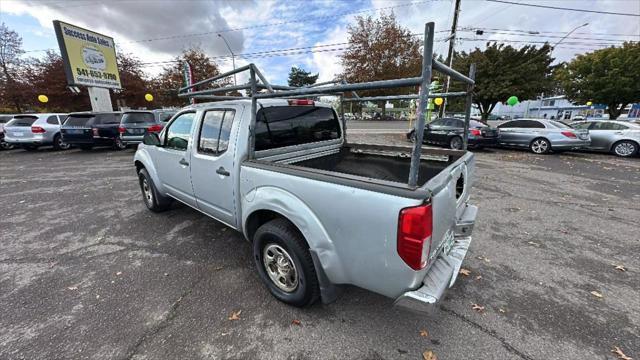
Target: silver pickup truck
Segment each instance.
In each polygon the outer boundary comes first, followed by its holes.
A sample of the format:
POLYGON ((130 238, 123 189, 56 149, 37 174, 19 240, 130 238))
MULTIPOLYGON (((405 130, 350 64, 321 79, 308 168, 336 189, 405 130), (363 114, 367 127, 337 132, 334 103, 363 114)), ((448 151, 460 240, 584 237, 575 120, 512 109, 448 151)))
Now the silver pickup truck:
POLYGON ((419 187, 413 189, 404 184, 410 165, 410 148, 349 144, 344 142, 342 123, 334 110, 328 105, 308 100, 269 99, 259 101, 255 131, 255 159, 248 161, 251 100, 237 100, 199 104, 182 109, 159 135, 149 134, 134 156, 145 205, 152 211, 166 210, 173 198, 243 233, 251 243, 259 275, 274 296, 280 300, 296 306, 310 305, 320 296, 327 302, 334 299, 335 284, 351 284, 394 298, 398 304, 420 309, 439 300, 445 289, 453 284, 470 242, 477 208, 468 204, 474 170, 474 154, 464 151, 428 149, 420 160, 419 187))

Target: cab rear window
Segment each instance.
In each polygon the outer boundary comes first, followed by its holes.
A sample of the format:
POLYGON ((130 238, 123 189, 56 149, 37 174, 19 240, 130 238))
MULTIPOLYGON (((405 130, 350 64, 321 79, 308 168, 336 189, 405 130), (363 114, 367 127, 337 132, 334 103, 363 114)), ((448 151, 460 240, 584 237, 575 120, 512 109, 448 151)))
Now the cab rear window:
POLYGON ((125 113, 123 114, 121 123, 124 124, 148 123, 154 123, 155 121, 153 113, 147 112, 134 112, 130 113, 125 113))
POLYGON ((263 108, 258 111, 256 120, 255 149, 257 151, 337 139, 341 138, 341 133, 339 121, 334 111, 330 108, 310 106, 276 106, 263 108))

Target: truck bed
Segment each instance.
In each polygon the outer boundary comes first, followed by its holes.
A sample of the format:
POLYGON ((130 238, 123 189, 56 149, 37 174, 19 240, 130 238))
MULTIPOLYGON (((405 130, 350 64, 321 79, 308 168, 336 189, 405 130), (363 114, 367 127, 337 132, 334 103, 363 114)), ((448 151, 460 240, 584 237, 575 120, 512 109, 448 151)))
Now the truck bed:
MULTIPOLYGON (((340 173, 393 182, 406 183, 408 178, 411 160, 409 156, 411 148, 396 148, 366 145, 362 146, 354 145, 346 145, 337 153, 322 156, 306 160, 291 163, 292 165, 340 173)), ((420 164, 418 185, 424 184, 458 159, 464 153, 458 154, 447 153, 441 154, 423 155, 420 164)))

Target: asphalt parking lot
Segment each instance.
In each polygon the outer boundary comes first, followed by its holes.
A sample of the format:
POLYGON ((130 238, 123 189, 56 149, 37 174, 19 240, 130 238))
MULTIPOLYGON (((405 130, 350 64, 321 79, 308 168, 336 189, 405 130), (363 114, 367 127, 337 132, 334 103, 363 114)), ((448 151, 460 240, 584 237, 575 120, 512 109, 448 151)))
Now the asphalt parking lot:
MULTIPOLYGON (((44 149, 36 152, 15 150, 0 153, 0 359, 198 359, 421 359, 424 351, 431 350, 441 359, 616 359, 611 350, 616 346, 633 359, 640 357, 640 158, 622 159, 602 154, 574 153, 540 156, 521 151, 489 150, 477 153, 477 176, 472 201, 481 208, 472 244, 463 266, 470 274, 460 277, 434 315, 419 315, 392 307, 392 300, 354 287, 346 287, 335 303, 298 310, 280 303, 263 287, 253 266, 250 246, 239 234, 190 208, 175 205, 170 211, 158 215, 147 210, 142 201, 132 161, 134 150, 54 151, 44 149), (233 312, 240 312, 238 320, 228 320, 233 312)), ((402 141, 402 134, 372 136, 373 141, 402 141)), ((353 135, 352 140, 362 140, 364 135, 353 135)))

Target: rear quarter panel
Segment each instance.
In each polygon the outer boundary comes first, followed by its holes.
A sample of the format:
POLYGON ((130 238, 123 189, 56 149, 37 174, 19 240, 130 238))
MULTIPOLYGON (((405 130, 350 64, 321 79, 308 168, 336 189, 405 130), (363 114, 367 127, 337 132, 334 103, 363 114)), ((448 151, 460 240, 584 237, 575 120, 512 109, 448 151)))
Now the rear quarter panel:
POLYGON ((399 211, 403 208, 420 204, 422 200, 410 199, 306 178, 253 167, 243 164, 241 170, 240 192, 243 224, 252 212, 263 209, 275 211, 292 221, 307 239, 311 249, 317 253, 324 270, 330 280, 336 284, 352 284, 391 297, 397 297, 404 291, 419 287, 427 271, 412 271, 398 255, 396 242, 399 211))

